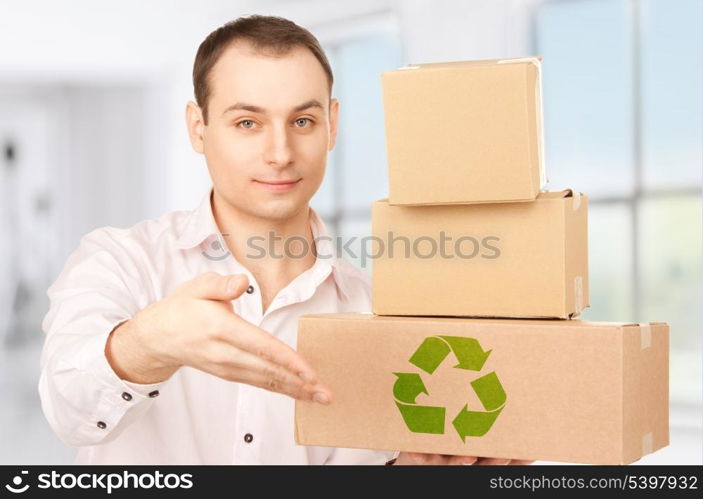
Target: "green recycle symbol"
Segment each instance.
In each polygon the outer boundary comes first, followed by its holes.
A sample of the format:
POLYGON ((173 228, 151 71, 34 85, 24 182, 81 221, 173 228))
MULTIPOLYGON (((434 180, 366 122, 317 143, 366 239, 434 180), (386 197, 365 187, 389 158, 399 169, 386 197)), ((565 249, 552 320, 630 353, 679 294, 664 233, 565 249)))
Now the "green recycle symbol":
MULTIPOLYGON (((425 339, 410 359, 411 363, 431 375, 452 350, 458 361, 454 368, 480 372, 491 351, 484 352, 478 341, 473 338, 446 336, 433 336, 425 339)), ((445 407, 416 405, 415 400, 420 393, 429 394, 419 373, 396 373, 397 377, 393 389, 396 404, 409 430, 416 433, 445 434, 445 407)), ((470 384, 481 402, 485 411, 469 410, 467 403, 451 422, 464 443, 467 436, 483 436, 488 432, 504 407, 506 400, 506 394, 495 372, 491 372, 473 380, 470 384)))

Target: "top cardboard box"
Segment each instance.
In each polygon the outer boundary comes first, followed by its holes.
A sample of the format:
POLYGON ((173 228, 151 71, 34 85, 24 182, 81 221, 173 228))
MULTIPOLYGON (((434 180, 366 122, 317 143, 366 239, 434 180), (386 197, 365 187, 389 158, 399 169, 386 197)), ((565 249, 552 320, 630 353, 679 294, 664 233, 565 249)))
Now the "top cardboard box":
POLYGON ((389 180, 389 203, 403 205, 454 204, 523 201, 533 201, 546 181, 544 169, 541 88, 541 57, 518 59, 467 61, 411 65, 381 74, 382 81, 389 180))

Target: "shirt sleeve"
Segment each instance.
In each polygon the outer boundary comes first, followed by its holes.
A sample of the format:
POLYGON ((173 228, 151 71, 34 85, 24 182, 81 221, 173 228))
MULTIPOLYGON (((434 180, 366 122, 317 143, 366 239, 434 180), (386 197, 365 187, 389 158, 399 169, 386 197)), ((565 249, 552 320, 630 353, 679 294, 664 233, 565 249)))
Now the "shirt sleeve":
POLYGON ((335 448, 326 461, 325 465, 384 465, 391 460, 397 458, 399 451, 370 450, 347 448, 335 448))
POLYGON ((105 352, 107 338, 114 328, 130 318, 140 310, 135 289, 139 289, 138 268, 107 228, 95 230, 82 238, 78 248, 71 254, 57 279, 48 289, 49 308, 41 326, 46 335, 41 357, 38 388, 43 412, 53 430, 63 442, 75 446, 95 445, 110 441, 117 437, 123 429, 142 415, 158 397, 158 390, 163 383, 145 385, 130 383, 119 378, 108 363, 105 352))

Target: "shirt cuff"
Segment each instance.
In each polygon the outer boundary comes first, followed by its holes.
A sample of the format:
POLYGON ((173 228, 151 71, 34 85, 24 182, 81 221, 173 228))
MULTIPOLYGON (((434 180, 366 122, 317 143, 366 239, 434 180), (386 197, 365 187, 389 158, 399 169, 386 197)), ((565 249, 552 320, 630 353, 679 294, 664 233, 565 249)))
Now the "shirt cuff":
POLYGON ((130 382, 126 380, 121 380, 124 385, 131 391, 146 397, 150 396, 155 391, 162 386, 164 382, 162 382, 151 384, 141 384, 130 382))
MULTIPOLYGON (((123 380, 114 372, 105 355, 105 346, 109 335, 114 328, 106 328, 107 332, 93 335, 85 339, 79 355, 80 370, 87 378, 84 387, 94 398, 93 411, 89 414, 85 425, 77 429, 76 437, 80 441, 104 441, 114 438, 121 430, 146 411, 160 394, 159 389, 165 382, 150 384, 139 384, 123 380)), ((120 324, 122 320, 115 323, 115 327, 120 324)))
POLYGON ((140 384, 121 379, 115 372, 107 359, 105 352, 106 343, 112 331, 126 320, 123 319, 115 323, 115 326, 109 329, 106 333, 102 333, 93 337, 86 341, 86 370, 96 374, 98 378, 105 387, 110 387, 117 391, 129 393, 132 396, 136 395, 139 398, 152 398, 158 395, 158 389, 162 386, 165 381, 152 384, 140 384))

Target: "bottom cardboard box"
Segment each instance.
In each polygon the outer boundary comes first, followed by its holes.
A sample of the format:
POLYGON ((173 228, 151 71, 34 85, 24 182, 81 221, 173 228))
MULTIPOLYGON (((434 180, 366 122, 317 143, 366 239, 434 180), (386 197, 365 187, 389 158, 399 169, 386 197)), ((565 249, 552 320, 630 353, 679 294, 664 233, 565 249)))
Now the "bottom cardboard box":
POLYGON ((299 318, 297 349, 312 365, 322 380, 333 392, 333 402, 327 406, 296 400, 295 417, 295 436, 297 444, 595 464, 627 464, 669 444, 668 387, 669 329, 665 323, 638 324, 593 322, 574 320, 510 320, 382 316, 348 313, 304 315, 299 318))

